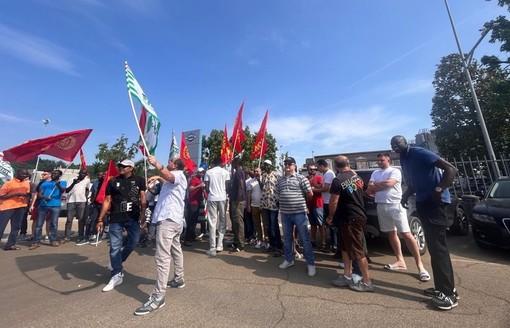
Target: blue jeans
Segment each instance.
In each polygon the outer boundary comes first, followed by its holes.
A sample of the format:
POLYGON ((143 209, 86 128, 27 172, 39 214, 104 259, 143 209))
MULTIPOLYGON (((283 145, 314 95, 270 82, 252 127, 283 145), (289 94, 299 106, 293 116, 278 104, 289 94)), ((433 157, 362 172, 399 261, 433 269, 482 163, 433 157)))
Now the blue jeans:
POLYGON ((50 219, 50 234, 49 238, 51 243, 57 240, 57 230, 58 220, 60 212, 60 206, 53 206, 49 207, 45 206, 39 206, 38 210, 37 225, 36 227, 34 243, 40 243, 42 236, 42 227, 45 221, 48 212, 52 213, 51 214, 50 219))
POLYGON ((27 208, 25 207, 21 207, 19 208, 9 209, 0 211, 0 238, 2 237, 8 222, 10 219, 11 225, 11 229, 5 249, 15 246, 17 237, 21 227, 21 223, 26 212, 27 208))
POLYGON ((269 240, 270 246, 276 250, 281 250, 282 246, 281 237, 278 221, 278 210, 263 209, 263 218, 265 222, 265 226, 267 227, 267 233, 269 240))
POLYGON ((121 272, 123 268, 122 263, 126 261, 127 258, 134 249, 140 238, 140 228, 138 220, 129 220, 129 221, 118 223, 109 223, 110 245, 110 262, 113 269, 111 272, 112 277, 121 272), (123 236, 122 234, 124 228, 127 233, 127 240, 123 248, 123 236))
POLYGON ((300 213, 292 214, 287 214, 281 213, 282 224, 283 228, 284 238, 284 251, 285 259, 288 263, 294 260, 294 255, 293 248, 294 242, 293 233, 293 229, 295 226, 298 233, 301 238, 303 245, 303 249, 304 255, 307 265, 314 265, 314 257, 313 250, 308 232, 307 217, 305 212, 300 213))

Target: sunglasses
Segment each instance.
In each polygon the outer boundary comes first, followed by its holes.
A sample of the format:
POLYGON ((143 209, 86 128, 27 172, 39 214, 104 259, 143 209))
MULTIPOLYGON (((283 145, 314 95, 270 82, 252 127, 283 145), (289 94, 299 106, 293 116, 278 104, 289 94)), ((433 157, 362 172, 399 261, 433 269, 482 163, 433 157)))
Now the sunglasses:
POLYGON ((124 165, 118 164, 117 167, 119 168, 123 168, 121 169, 126 168, 130 166, 126 166, 124 165))

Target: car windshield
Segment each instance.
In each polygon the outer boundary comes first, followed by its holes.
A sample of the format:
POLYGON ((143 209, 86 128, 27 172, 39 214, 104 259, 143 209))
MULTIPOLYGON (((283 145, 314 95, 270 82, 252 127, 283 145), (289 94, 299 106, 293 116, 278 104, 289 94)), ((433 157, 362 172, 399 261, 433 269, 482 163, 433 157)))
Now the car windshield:
POLYGON ((496 182, 490 192, 489 197, 492 198, 510 198, 510 180, 503 180, 505 181, 500 181, 496 182))

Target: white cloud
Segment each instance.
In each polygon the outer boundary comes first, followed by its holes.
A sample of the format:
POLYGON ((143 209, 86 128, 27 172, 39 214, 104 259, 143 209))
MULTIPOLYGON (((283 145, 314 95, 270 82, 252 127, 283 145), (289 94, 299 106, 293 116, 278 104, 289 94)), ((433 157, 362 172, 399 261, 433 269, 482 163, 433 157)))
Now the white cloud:
POLYGON ((6 54, 36 66, 53 69, 71 75, 78 75, 72 62, 68 59, 69 55, 67 50, 47 40, 12 29, 0 23, 0 51, 6 54))

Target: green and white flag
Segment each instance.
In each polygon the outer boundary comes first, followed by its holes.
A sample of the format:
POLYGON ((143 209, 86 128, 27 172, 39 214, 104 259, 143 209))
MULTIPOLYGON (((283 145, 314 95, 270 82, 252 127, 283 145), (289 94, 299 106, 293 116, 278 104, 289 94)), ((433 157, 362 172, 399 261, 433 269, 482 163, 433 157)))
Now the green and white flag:
POLYGON ((178 146, 174 130, 172 130, 172 139, 170 147, 169 161, 170 160, 180 155, 180 151, 178 146))
MULTIPOLYGON (((138 100, 142 106, 139 124, 142 134, 148 149, 148 153, 154 156, 158 142, 158 138, 160 126, 160 122, 156 113, 140 85, 126 62, 125 64, 127 87, 129 95, 132 96, 138 100)), ((144 150, 143 142, 141 142, 140 147, 146 156, 148 154, 144 150)))
POLYGON ((14 171, 12 167, 9 162, 3 160, 3 152, 0 152, 0 185, 12 179, 14 174, 14 171))

